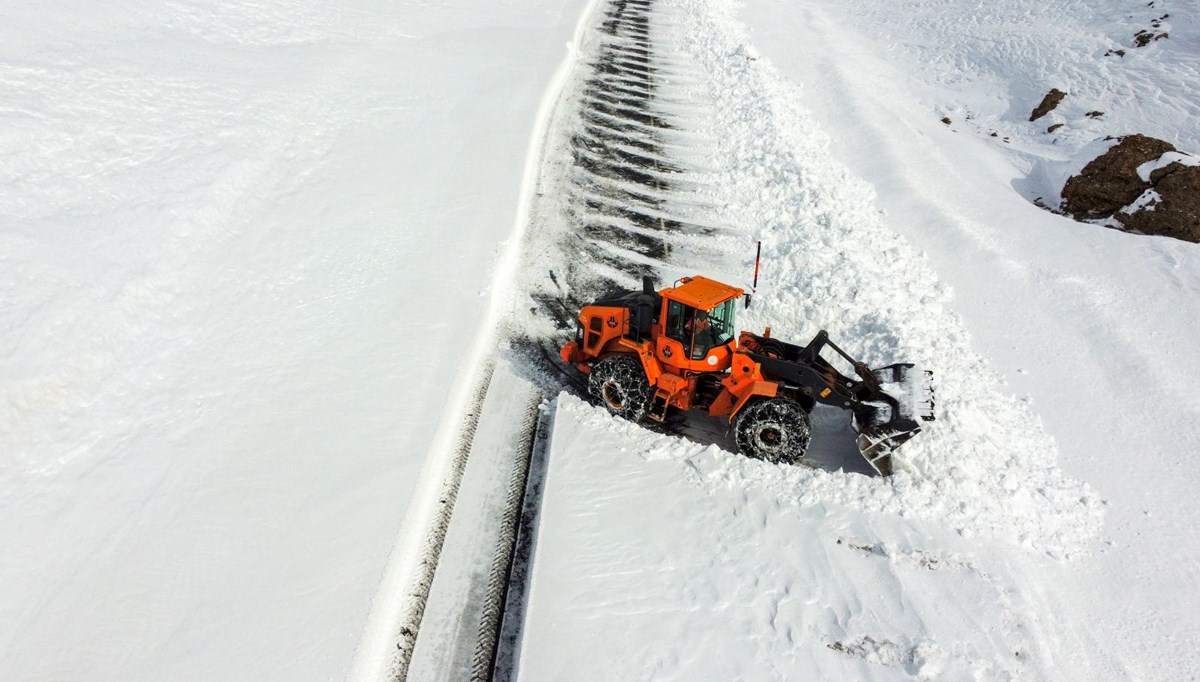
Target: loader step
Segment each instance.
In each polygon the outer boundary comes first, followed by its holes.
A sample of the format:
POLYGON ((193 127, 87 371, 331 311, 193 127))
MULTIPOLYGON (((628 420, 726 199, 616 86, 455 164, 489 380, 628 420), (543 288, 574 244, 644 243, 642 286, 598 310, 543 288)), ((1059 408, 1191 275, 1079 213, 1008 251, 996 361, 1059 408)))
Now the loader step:
POLYGON ((652 399, 651 403, 646 416, 652 420, 657 422, 662 423, 665 419, 671 396, 671 393, 660 388, 656 392, 652 399))

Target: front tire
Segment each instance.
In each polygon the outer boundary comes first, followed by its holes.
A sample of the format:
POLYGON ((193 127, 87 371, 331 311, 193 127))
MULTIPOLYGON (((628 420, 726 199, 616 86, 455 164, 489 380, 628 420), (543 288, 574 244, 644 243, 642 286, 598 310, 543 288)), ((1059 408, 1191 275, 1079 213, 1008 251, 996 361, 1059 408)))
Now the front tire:
POLYGON ((782 398, 770 398, 756 401, 744 408, 737 416, 734 429, 739 452, 747 456, 773 463, 794 464, 804 456, 811 440, 811 429, 809 416, 801 406, 794 401, 782 398))
POLYGON ((593 367, 588 379, 588 393, 597 399, 613 414, 637 422, 644 416, 649 406, 652 395, 648 380, 638 359, 631 355, 622 354, 608 357, 600 361, 593 367))

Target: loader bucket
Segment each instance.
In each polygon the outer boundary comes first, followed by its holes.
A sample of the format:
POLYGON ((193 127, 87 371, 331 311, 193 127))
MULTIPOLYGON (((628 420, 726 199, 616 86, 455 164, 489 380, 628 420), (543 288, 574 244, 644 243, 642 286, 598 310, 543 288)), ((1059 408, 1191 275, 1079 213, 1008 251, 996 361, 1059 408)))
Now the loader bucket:
POLYGON ((881 476, 893 475, 892 453, 919 432, 923 421, 934 421, 933 404, 932 372, 928 371, 918 372, 912 364, 902 363, 871 370, 878 382, 878 388, 854 410, 855 423, 858 433, 857 444, 863 456, 881 476))

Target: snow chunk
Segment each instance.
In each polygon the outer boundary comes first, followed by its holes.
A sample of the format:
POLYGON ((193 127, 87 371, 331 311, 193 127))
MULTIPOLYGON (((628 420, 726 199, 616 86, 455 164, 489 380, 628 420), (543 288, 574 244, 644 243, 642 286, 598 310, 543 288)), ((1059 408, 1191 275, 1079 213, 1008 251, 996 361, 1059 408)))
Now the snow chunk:
MULTIPOLYGON (((1157 205, 1162 202, 1162 198, 1156 190, 1152 188, 1147 190, 1141 195, 1131 204, 1121 209, 1121 213, 1132 214, 1141 211, 1154 211, 1157 205)), ((1139 176, 1141 171, 1139 167, 1139 176)))
POLYGON ((1183 152, 1174 151, 1165 153, 1156 160, 1145 163, 1141 165, 1137 168, 1137 173, 1143 182, 1151 182, 1151 176, 1156 171, 1174 163, 1178 163, 1184 166, 1200 166, 1200 158, 1183 152))
POLYGON ((1063 203, 1062 191, 1068 179, 1080 174, 1085 166, 1106 153, 1120 141, 1114 136, 1094 140, 1066 158, 1055 158, 1040 157, 1036 160, 1025 181, 1021 183, 1023 194, 1030 198, 1041 197, 1044 204, 1052 208, 1058 208, 1063 203))

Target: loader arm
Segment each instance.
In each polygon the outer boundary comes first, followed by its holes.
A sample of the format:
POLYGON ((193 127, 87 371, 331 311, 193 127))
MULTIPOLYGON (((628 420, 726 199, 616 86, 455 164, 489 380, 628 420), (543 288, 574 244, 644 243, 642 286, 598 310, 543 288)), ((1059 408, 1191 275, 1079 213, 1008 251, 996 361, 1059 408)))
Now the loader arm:
POLYGON ((912 364, 903 363, 872 369, 848 354, 830 340, 823 329, 804 347, 744 332, 739 340, 739 346, 748 357, 760 365, 763 376, 782 383, 785 388, 795 391, 798 400, 808 408, 820 403, 852 411, 861 453, 880 474, 893 474, 892 453, 921 430, 920 421, 933 421, 933 400, 930 372, 918 373, 912 364), (827 347, 839 354, 853 367, 858 378, 853 379, 840 372, 821 356, 820 352, 827 347))

